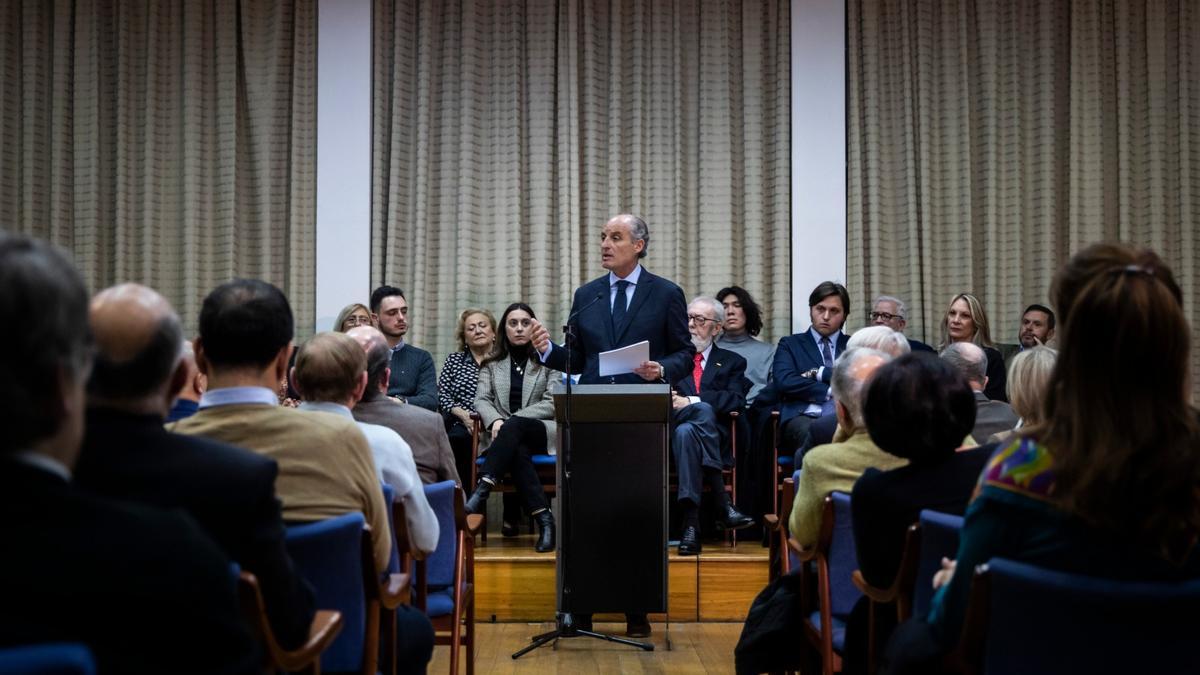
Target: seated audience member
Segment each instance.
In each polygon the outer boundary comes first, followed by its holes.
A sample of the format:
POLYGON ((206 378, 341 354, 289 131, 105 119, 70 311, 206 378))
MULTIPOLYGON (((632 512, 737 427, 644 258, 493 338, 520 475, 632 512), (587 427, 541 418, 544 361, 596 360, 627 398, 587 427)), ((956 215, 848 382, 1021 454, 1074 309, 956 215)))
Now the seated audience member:
POLYGON ((449 480, 462 484, 455 466, 454 457, 440 415, 423 408, 401 404, 386 396, 390 372, 391 351, 382 333, 370 326, 359 326, 346 333, 355 340, 366 353, 368 382, 359 403, 351 410, 356 420, 387 427, 400 434, 410 447, 422 482, 428 484, 449 480))
POLYGON ((377 568, 386 569, 392 548, 387 513, 369 445, 355 422, 327 413, 304 413, 280 407, 273 388, 283 377, 291 351, 294 326, 290 305, 281 290, 261 280, 238 279, 215 288, 202 302, 196 350, 198 367, 209 376, 209 389, 202 398, 197 414, 167 426, 175 432, 212 438, 242 447, 275 460, 280 468, 275 489, 282 503, 284 519, 289 522, 317 521, 356 511, 362 512, 371 530, 377 568))
POLYGON ((459 349, 445 357, 438 386, 438 408, 444 420, 446 431, 455 455, 457 469, 460 476, 470 476, 472 460, 472 422, 469 415, 476 410, 474 406, 481 364, 495 348, 496 332, 495 318, 489 310, 469 308, 460 313, 455 334, 459 349))
MULTIPOLYGON (((864 419, 872 440, 881 450, 908 461, 909 465, 887 471, 868 468, 853 486, 851 503, 858 565, 866 581, 877 588, 889 588, 898 572, 907 528, 918 519, 922 508, 962 516, 980 473, 994 447, 981 447, 955 453, 963 437, 973 428, 976 410, 973 390, 957 370, 931 353, 919 353, 901 357, 879 369, 868 386, 864 399, 864 419)), ((847 627, 845 673, 865 672, 868 633, 869 601, 863 596, 855 606, 847 627)), ((875 613, 876 640, 881 650, 896 622, 894 606, 878 607, 875 613)))
POLYGON ((357 326, 372 326, 374 325, 369 308, 360 303, 353 303, 344 307, 339 313, 333 325, 336 332, 346 333, 357 326))
POLYGON ((1039 346, 1043 346, 1053 339, 1056 319, 1053 311, 1044 305, 1038 304, 1030 304, 1023 313, 1018 338, 1018 344, 997 343, 997 347, 1008 364, 1020 352, 1039 346))
POLYGON ((864 388, 878 369, 892 359, 886 354, 872 349, 856 348, 846 350, 834 365, 832 384, 839 425, 848 436, 844 441, 815 447, 804 456, 789 523, 789 534, 803 546, 815 546, 820 529, 823 499, 832 491, 850 492, 856 480, 870 467, 888 470, 906 465, 908 461, 882 451, 872 440, 863 421, 862 402, 864 388))
POLYGON ((555 521, 531 458, 535 454, 556 454, 556 424, 554 420, 554 404, 548 385, 562 374, 541 364, 531 345, 531 327, 536 315, 526 303, 513 303, 501 316, 501 330, 497 348, 484 362, 478 373, 477 393, 473 406, 481 416, 484 432, 491 439, 475 490, 466 503, 468 513, 482 512, 491 491, 505 474, 511 473, 518 493, 526 509, 536 520, 540 532, 534 549, 541 553, 555 550, 555 521))
POLYGON ((190 416, 198 410, 199 401, 207 387, 207 377, 196 367, 193 343, 189 340, 183 340, 182 345, 182 352, 181 365, 186 368, 186 374, 183 385, 175 395, 176 397, 166 417, 166 422, 173 422, 190 416))
POLYGON ((79 320, 87 314, 88 300, 82 279, 63 254, 41 241, 0 234, 0 323, 8 328, 0 338, 0 507, 0 538, 5 546, 0 565, 0 646, 11 647, 50 642, 81 642, 91 650, 100 673, 248 673, 260 671, 261 656, 242 619, 228 559, 186 514, 100 497, 74 487, 71 481, 84 431, 85 385, 91 365, 91 330, 79 320))
POLYGON ((993 434, 988 440, 993 442, 1006 440, 1018 429, 1028 426, 1039 426, 1044 420, 1044 401, 1057 357, 1057 351, 1043 345, 1019 352, 1009 364, 1007 390, 1013 412, 1019 419, 1014 429, 993 434))
POLYGON ((1167 581, 1200 578, 1200 492, 1200 433, 1195 409, 1189 404, 1190 330, 1182 307, 1182 293, 1169 268, 1151 251, 1118 244, 1096 244, 1076 254, 1056 275, 1051 294, 1060 313, 1059 355, 1046 395, 1044 423, 1022 429, 1020 437, 1000 447, 984 468, 976 495, 967 510, 955 565, 947 567, 951 578, 935 595, 928 617, 914 619, 898 628, 888 652, 891 672, 930 672, 937 655, 953 647, 961 632, 974 568, 995 557, 1010 558, 1049 569, 1125 581, 1167 581))
POLYGON ((752 404, 756 396, 771 379, 771 368, 775 352, 775 346, 757 339, 763 326, 762 311, 749 292, 739 286, 731 286, 720 290, 715 296, 724 308, 725 320, 722 331, 716 343, 718 347, 736 353, 747 362, 746 375, 752 386, 746 397, 747 405, 752 404))
MULTIPOLYGON (((884 295, 876 298, 873 302, 869 318, 872 324, 876 326, 886 326, 901 334, 905 331, 907 324, 907 307, 903 301, 893 296, 884 295)), ((934 353, 934 349, 929 345, 920 341, 906 338, 911 351, 922 351, 934 353)))
POLYGON ((973 343, 981 348, 986 355, 986 369, 987 383, 984 393, 991 400, 1006 401, 1006 383, 1005 360, 991 341, 988 320, 981 303, 973 294, 958 294, 952 301, 942 323, 942 339, 938 349, 939 353, 952 343, 966 342, 973 343))
POLYGON ((673 406, 671 447, 678 479, 678 501, 682 511, 682 527, 678 553, 682 555, 697 555, 701 552, 699 517, 699 508, 703 486, 708 485, 717 503, 717 525, 723 529, 740 529, 754 525, 754 519, 737 510, 726 493, 722 470, 732 465, 732 457, 727 453, 729 429, 725 421, 731 412, 742 410, 750 384, 745 375, 746 362, 740 355, 717 346, 713 343, 724 323, 724 307, 714 298, 701 296, 693 300, 687 308, 689 333, 695 350, 693 372, 673 384, 672 401, 673 406))
POLYGON ((848 312, 850 301, 848 292, 843 285, 827 281, 817 286, 808 297, 812 324, 808 331, 783 337, 777 347, 772 367, 774 385, 781 401, 779 452, 791 454, 801 446, 811 424, 823 414, 833 414, 834 405, 830 392, 831 375, 835 359, 845 350, 848 337, 841 330, 848 312))
MULTIPOLYGON (((909 353, 911 340, 906 339, 903 334, 885 325, 876 325, 857 330, 847 341, 847 349, 859 347, 874 349, 883 352, 893 358, 898 358, 909 353)), ((838 435, 837 415, 832 413, 823 415, 813 422, 804 441, 794 456, 794 466, 801 466, 803 456, 807 451, 816 446, 845 440, 845 434, 838 435)))
MULTIPOLYGON (((367 385, 366 360, 364 352, 353 338, 340 333, 321 333, 312 337, 299 348, 293 378, 303 400, 298 410, 328 413, 354 421, 352 409, 357 403, 367 385)), ((420 558, 435 550, 439 534, 437 518, 428 504, 409 446, 396 432, 388 428, 360 421, 356 423, 370 445, 379 481, 393 487, 396 499, 403 503, 410 541, 420 558)))
POLYGON ((388 395, 400 401, 436 412, 438 408, 436 375, 432 356, 426 351, 406 343, 404 337, 408 330, 408 318, 409 306, 401 289, 385 285, 376 289, 371 296, 371 313, 392 350, 388 395))
POLYGON ((180 358, 181 330, 179 319, 167 301, 151 289, 134 284, 124 284, 101 291, 91 302, 89 317, 97 348, 88 388, 87 427, 75 477, 75 484, 94 493, 164 508, 178 508, 189 514, 232 560, 258 577, 273 631, 284 647, 295 647, 306 641, 314 610, 312 590, 293 567, 283 541, 284 529, 280 505, 275 495, 276 461, 214 440, 169 433, 162 424, 174 390, 191 378, 191 366, 180 358))
POLYGON ((1002 401, 989 399, 984 393, 988 378, 986 374, 988 370, 987 357, 981 348, 971 342, 959 342, 948 345, 942 352, 940 357, 958 371, 965 379, 973 390, 977 409, 971 436, 976 442, 987 439, 994 434, 1012 429, 1016 426, 1018 418, 1009 404, 1002 401))

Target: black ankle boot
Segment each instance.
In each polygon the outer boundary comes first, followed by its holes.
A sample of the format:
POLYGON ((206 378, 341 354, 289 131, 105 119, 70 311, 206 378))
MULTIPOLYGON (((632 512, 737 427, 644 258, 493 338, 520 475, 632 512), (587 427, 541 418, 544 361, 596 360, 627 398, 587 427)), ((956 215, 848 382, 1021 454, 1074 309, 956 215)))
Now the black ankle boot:
POLYGON ((486 480, 481 479, 478 483, 474 491, 466 502, 465 507, 466 512, 472 514, 481 513, 486 504, 494 485, 486 480))
POLYGON ((547 509, 534 515, 539 531, 539 535, 538 540, 535 545, 535 551, 540 552, 550 552, 555 550, 555 521, 552 512, 547 509))

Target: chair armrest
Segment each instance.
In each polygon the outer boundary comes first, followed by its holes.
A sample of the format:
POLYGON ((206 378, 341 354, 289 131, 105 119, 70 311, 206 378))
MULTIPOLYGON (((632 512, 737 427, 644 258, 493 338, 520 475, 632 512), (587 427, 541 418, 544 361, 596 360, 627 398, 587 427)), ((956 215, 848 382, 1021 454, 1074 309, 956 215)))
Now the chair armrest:
POLYGON ((764 525, 768 531, 775 532, 780 529, 780 520, 778 515, 773 513, 763 515, 764 525))
POLYGON ((788 548, 797 554, 800 561, 807 562, 816 559, 818 552, 818 547, 803 547, 794 537, 789 537, 787 541, 788 548))
POLYGON ((380 589, 380 604, 386 609, 390 610, 395 609, 402 604, 408 604, 411 596, 411 575, 407 573, 394 573, 389 575, 382 581, 380 589))
POLYGON ((343 618, 341 612, 334 610, 317 610, 310 625, 308 637, 302 645, 293 649, 285 649, 277 642, 269 623, 257 578, 250 572, 243 571, 239 573, 238 586, 243 611, 263 644, 266 656, 273 666, 289 672, 301 671, 318 662, 322 653, 327 649, 343 628, 343 618))
POLYGON ((468 514, 466 517, 466 529, 469 534, 473 536, 477 535, 481 530, 484 525, 484 518, 483 514, 468 514))
POLYGON ((872 601, 879 603, 889 603, 894 601, 897 596, 897 590, 895 586, 890 587, 885 589, 876 587, 869 584, 862 575, 861 570, 855 569, 852 575, 853 584, 866 596, 872 601))

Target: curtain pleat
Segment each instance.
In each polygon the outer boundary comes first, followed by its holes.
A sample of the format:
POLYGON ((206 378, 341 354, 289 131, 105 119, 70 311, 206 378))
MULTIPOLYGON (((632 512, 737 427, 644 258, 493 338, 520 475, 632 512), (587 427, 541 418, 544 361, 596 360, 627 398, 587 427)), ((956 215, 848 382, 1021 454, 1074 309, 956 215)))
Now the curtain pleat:
POLYGON ((768 310, 764 338, 773 339, 788 332, 790 292, 790 23, 788 2, 688 2, 545 0, 443 3, 417 0, 375 0, 372 282, 402 286, 411 305, 411 340, 440 357, 453 348, 454 318, 467 305, 501 310, 515 300, 527 301, 551 327, 564 321, 574 287, 601 274, 598 231, 613 214, 630 211, 644 215, 652 231, 645 267, 680 284, 687 295, 710 294, 731 283, 747 287, 768 310))
POLYGON ((156 288, 174 304, 189 331, 195 331, 201 300, 211 288, 236 276, 263 278, 279 286, 290 297, 299 333, 311 331, 315 299, 315 4, 256 0, 212 0, 197 2, 27 0, 4 3, 0 36, 0 120, 0 227, 48 239, 70 250, 91 289, 131 280, 156 288))

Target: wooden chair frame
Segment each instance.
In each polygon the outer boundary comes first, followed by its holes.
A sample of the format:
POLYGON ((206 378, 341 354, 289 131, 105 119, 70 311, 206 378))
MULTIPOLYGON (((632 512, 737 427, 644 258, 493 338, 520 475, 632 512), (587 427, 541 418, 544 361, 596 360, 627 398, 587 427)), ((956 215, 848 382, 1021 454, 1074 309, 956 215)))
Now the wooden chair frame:
POLYGON ((293 649, 285 649, 277 641, 267 615, 265 604, 257 578, 254 574, 244 570, 239 573, 237 584, 241 608, 245 618, 264 649, 263 671, 273 673, 279 670, 319 675, 321 656, 343 628, 343 619, 341 613, 335 610, 317 610, 310 625, 308 638, 303 644, 293 649))
POLYGON ((842 657, 834 651, 832 641, 832 619, 828 556, 832 540, 834 525, 834 510, 832 497, 828 495, 823 499, 821 525, 817 544, 809 548, 802 547, 794 538, 788 537, 788 547, 797 554, 801 563, 802 586, 801 601, 806 639, 820 652, 823 675, 831 675, 842 670, 842 657), (807 617, 813 612, 812 595, 806 591, 811 587, 810 566, 816 570, 816 598, 822 629, 818 630, 807 617))
MULTIPOLYGON (((435 633, 435 645, 447 645, 451 647, 449 671, 453 675, 457 674, 461 647, 467 647, 466 668, 467 675, 474 675, 475 653, 474 556, 474 538, 483 527, 484 519, 482 514, 466 514, 462 487, 456 486, 454 490, 456 551, 453 581, 453 611, 448 615, 431 618, 435 633)), ((415 605, 424 612, 427 611, 428 589, 427 581, 428 571, 424 560, 415 563, 415 605)), ((440 536, 449 536, 450 533, 443 532, 440 536)))
POLYGON ((392 502, 392 517, 393 535, 399 558, 398 572, 381 577, 380 592, 381 617, 380 622, 381 646, 380 658, 383 672, 395 674, 398 669, 396 611, 401 604, 412 604, 412 560, 420 557, 411 545, 407 526, 405 506, 398 498, 392 502))
POLYGON ((787 526, 795 496, 795 485, 792 477, 786 477, 781 487, 780 510, 776 513, 764 515, 764 522, 767 532, 769 553, 768 558, 768 580, 773 581, 781 575, 791 573, 791 562, 788 553, 789 547, 788 543, 789 537, 787 526))
POLYGON ((919 522, 909 526, 906 531, 902 553, 897 573, 892 582, 887 588, 878 588, 867 583, 860 570, 855 570, 852 575, 853 584, 869 599, 868 666, 868 672, 872 673, 877 672, 878 641, 876 634, 876 614, 878 606, 894 603, 898 622, 906 621, 912 614, 913 597, 920 556, 920 540, 921 532, 919 522))

